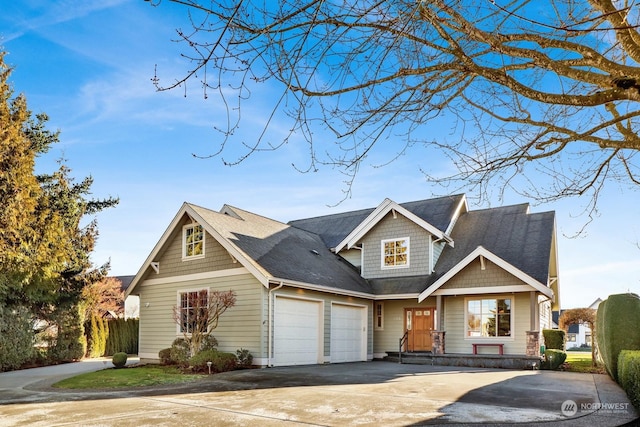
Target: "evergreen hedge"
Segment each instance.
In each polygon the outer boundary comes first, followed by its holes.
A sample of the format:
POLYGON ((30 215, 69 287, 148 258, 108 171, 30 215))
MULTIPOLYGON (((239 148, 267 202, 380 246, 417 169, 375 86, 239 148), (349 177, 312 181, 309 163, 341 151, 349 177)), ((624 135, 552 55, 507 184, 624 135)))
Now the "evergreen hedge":
POLYGON ((622 350, 619 355, 618 360, 618 373, 619 383, 624 390, 634 406, 640 409, 640 351, 622 350))
POLYGON ((599 305, 596 322, 596 336, 598 347, 608 373, 616 382, 620 383, 618 376, 618 358, 622 350, 640 350, 640 297, 633 293, 611 295, 599 305))
POLYGON ((106 341, 105 355, 114 355, 115 353, 122 352, 129 354, 138 354, 138 335, 139 319, 130 319, 116 318, 108 321, 108 337, 106 341))
POLYGON ((543 334, 545 345, 545 349, 554 349, 563 351, 565 346, 565 331, 560 329, 543 329, 543 334))

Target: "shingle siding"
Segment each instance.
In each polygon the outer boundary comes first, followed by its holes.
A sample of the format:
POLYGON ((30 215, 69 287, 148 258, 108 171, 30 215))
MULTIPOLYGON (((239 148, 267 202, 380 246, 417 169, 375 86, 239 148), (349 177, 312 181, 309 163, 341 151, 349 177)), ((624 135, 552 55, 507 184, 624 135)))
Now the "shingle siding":
POLYGON ((488 260, 485 260, 485 270, 481 270, 481 262, 477 258, 464 268, 439 289, 446 289, 469 288, 495 286, 504 286, 521 285, 524 283, 514 276, 488 260))
POLYGON ((429 274, 429 233, 413 222, 398 214, 396 218, 390 213, 371 229, 363 239, 363 275, 364 279, 413 276, 429 274), (410 237, 409 267, 382 269, 382 258, 381 241, 389 239, 400 239, 401 238, 410 237))

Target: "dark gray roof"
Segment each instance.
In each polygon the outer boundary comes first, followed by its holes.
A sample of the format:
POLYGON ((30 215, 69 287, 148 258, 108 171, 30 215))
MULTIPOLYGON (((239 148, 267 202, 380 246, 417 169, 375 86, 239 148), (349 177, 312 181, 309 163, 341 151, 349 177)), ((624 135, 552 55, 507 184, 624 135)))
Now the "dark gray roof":
POLYGON ((115 279, 119 280, 121 283, 121 289, 122 291, 126 291, 131 283, 135 276, 136 275, 127 275, 125 276, 115 276, 115 279))
MULTIPOLYGON (((374 208, 360 210, 291 221, 287 224, 319 235, 325 243, 328 248, 334 248, 369 215, 376 209, 374 208)), ((464 195, 447 196, 424 200, 402 203, 400 205, 439 230, 444 232, 447 228, 464 195)))
POLYGON ((541 283, 546 284, 548 279, 550 254, 555 226, 555 212, 528 213, 529 204, 523 204, 503 207, 471 211, 460 216, 451 234, 455 247, 446 246, 435 267, 435 272, 430 280, 431 284, 456 265, 479 246, 483 247, 541 283))

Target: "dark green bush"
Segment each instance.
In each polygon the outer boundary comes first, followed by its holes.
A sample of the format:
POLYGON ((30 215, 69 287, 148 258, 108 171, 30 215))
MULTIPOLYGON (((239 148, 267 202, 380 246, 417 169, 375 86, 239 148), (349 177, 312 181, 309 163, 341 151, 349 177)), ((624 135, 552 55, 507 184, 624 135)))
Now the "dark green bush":
POLYGON ((189 365, 194 372, 202 372, 206 373, 210 371, 207 362, 212 362, 211 369, 212 373, 231 371, 237 368, 237 358, 235 354, 222 352, 215 349, 210 349, 208 350, 204 350, 199 352, 189 360, 189 365))
POLYGON ((117 368, 121 368, 125 366, 127 361, 127 354, 123 352, 117 352, 119 353, 115 353, 112 357, 112 362, 116 369, 117 368))
POLYGON ((139 319, 132 319, 116 318, 118 319, 113 319, 108 322, 108 338, 106 342, 106 355, 111 355, 121 351, 129 354, 138 354, 138 333, 139 319))
POLYGON ((176 338, 173 342, 170 348, 170 356, 171 364, 175 364, 183 366, 188 366, 189 358, 190 347, 188 342, 182 338, 176 338))
POLYGON ((240 348, 236 352, 238 367, 244 368, 248 368, 252 366, 253 357, 249 351, 249 350, 240 348))
POLYGON ((626 393, 632 403, 636 408, 640 408, 640 351, 622 350, 619 355, 617 368, 618 372, 619 383, 626 393))
POLYGON ((619 354, 623 350, 640 350, 640 304, 640 296, 633 294, 632 293, 611 295, 599 305, 596 322, 596 335, 599 350, 608 373, 615 381, 619 383, 617 366, 619 354))
POLYGON ((544 329, 543 332, 542 330, 546 349, 551 349, 564 350, 565 340, 565 331, 558 329, 544 329))
POLYGON ((544 359, 541 365, 541 369, 556 370, 565 362, 567 355, 564 351, 555 349, 546 349, 544 355, 544 359))
POLYGON ((5 307, 0 304, 0 372, 16 369, 26 363, 34 357, 34 348, 35 336, 29 312, 26 307, 5 307))

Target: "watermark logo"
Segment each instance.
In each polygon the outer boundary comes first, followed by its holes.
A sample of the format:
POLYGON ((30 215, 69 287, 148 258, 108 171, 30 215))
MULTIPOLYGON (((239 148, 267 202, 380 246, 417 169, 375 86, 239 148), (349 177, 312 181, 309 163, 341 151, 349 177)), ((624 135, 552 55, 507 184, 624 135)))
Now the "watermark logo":
POLYGON ((577 413, 578 409, 578 406, 576 402, 572 400, 567 400, 562 403, 561 407, 561 411, 564 416, 569 417, 573 416, 577 413))
POLYGON ((568 417, 574 416, 579 412, 590 412, 599 411, 599 413, 615 414, 616 413, 628 413, 629 409, 629 402, 612 403, 590 402, 579 404, 572 400, 565 400, 561 405, 561 412, 563 416, 568 417))

